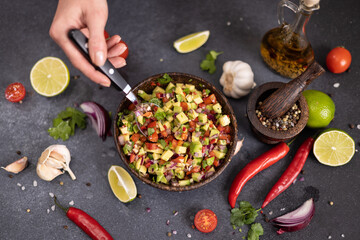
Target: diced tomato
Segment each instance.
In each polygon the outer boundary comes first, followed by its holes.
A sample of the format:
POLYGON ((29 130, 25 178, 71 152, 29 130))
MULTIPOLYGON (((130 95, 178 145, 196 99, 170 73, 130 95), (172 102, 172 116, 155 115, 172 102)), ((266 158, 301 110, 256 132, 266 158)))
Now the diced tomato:
POLYGON ((188 136, 188 133, 187 132, 183 132, 181 135, 182 140, 185 140, 183 141, 187 140, 188 136))
POLYGON ((204 209, 202 210, 201 210, 195 215, 194 224, 197 229, 201 232, 206 233, 212 232, 216 227, 218 222, 216 214, 212 211, 208 209, 204 209))
POLYGON ((187 111, 188 109, 188 104, 185 102, 181 102, 180 105, 182 107, 183 111, 187 111))
POLYGON ((161 86, 161 85, 158 81, 156 84, 157 86, 161 86))
POLYGON ((160 166, 166 163, 166 161, 161 159, 159 162, 159 164, 160 166))
POLYGON ((110 37, 109 33, 105 30, 104 29, 104 34, 105 40, 108 40, 110 37))
POLYGON ((204 137, 209 137, 210 135, 210 130, 208 130, 204 133, 204 137))
POLYGON ((148 128, 154 128, 155 129, 157 125, 156 122, 157 121, 152 121, 154 122, 150 122, 148 125, 148 128))
POLYGON ((131 103, 128 108, 128 110, 133 111, 135 108, 136 107, 135 104, 131 103))
POLYGON ((140 139, 141 142, 145 142, 147 138, 145 136, 141 136, 140 139))
POLYGON ((172 162, 177 163, 185 162, 183 161, 185 160, 183 156, 180 156, 176 158, 177 159, 172 160, 172 162))
POLYGON ((215 144, 217 141, 217 139, 212 139, 210 142, 210 144, 215 144))
POLYGON ((210 151, 209 156, 211 157, 215 157, 216 156, 214 151, 210 151))
POLYGON ((158 145, 156 143, 152 143, 146 142, 145 144, 147 149, 150 150, 154 150, 158 149, 158 145))
POLYGON ((156 86, 156 83, 155 82, 151 82, 151 86, 156 86))
POLYGON ((140 138, 140 134, 139 133, 135 133, 137 134, 133 134, 131 137, 131 139, 133 142, 137 142, 140 138))
POLYGON ((203 109, 207 108, 206 107, 205 103, 200 103, 198 106, 203 109))
POLYGON ((196 122, 194 121, 190 121, 189 124, 189 130, 187 131, 191 132, 194 132, 196 127, 196 122))
POLYGON ((193 173, 200 172, 200 167, 198 166, 194 166, 191 170, 186 173, 186 175, 189 175, 193 173))
POLYGON ((183 145, 183 141, 182 140, 178 140, 177 145, 178 146, 182 146, 183 145))
POLYGON ((152 116, 152 112, 147 112, 143 114, 144 117, 149 118, 152 116))
POLYGON ((226 126, 224 127, 219 124, 217 127, 217 129, 221 132, 230 133, 231 131, 231 127, 230 126, 226 126))
POLYGON ((130 163, 134 162, 136 156, 133 152, 130 156, 130 163))
POLYGON ((219 165, 219 161, 216 159, 215 158, 213 165, 216 167, 220 166, 219 165))
POLYGON ((202 153, 206 153, 205 152, 206 149, 204 145, 202 148, 202 153))
POLYGON ((152 142, 157 142, 158 140, 158 135, 155 131, 151 136, 148 136, 148 139, 152 142))
POLYGON ((166 130, 163 131, 162 130, 160 134, 165 138, 169 135, 168 134, 166 130))
POLYGON ((215 104, 217 102, 216 97, 214 94, 212 94, 208 97, 203 99, 204 103, 207 105, 211 104, 215 104))
POLYGON ((177 146, 177 140, 173 139, 172 142, 172 149, 175 149, 177 146))
POLYGON ((173 140, 175 138, 171 135, 169 135, 165 140, 167 144, 173 140))
POLYGON ((161 95, 163 94, 159 93, 156 93, 156 98, 161 99, 162 98, 161 95))
POLYGON ((163 98, 162 99, 163 103, 165 103, 169 101, 170 100, 166 97, 165 97, 163 98))
POLYGON ((205 167, 205 172, 206 172, 212 167, 208 165, 208 166, 205 167))
POLYGON ((222 140, 230 141, 231 139, 231 138, 230 134, 226 134, 220 133, 219 135, 219 139, 222 140))
POLYGON ((231 128, 228 124, 228 126, 225 126, 225 128, 224 132, 229 134, 230 132, 231 134, 231 128))
POLYGON ((151 166, 151 162, 147 162, 144 166, 147 168, 149 168, 151 166))

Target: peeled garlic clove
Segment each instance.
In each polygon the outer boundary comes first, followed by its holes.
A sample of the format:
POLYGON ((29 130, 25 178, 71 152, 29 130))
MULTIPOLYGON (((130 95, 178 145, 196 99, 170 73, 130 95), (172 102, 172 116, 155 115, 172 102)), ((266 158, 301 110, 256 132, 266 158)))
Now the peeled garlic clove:
POLYGON ((24 157, 8 165, 4 168, 5 167, 0 167, 3 169, 9 172, 16 174, 20 172, 26 168, 28 164, 28 160, 27 157, 24 157))
POLYGON ((37 168, 37 173, 40 178, 47 181, 50 181, 66 171, 70 174, 72 180, 77 179, 69 167, 69 164, 71 160, 70 152, 65 145, 51 145, 42 153, 38 161, 37 168))

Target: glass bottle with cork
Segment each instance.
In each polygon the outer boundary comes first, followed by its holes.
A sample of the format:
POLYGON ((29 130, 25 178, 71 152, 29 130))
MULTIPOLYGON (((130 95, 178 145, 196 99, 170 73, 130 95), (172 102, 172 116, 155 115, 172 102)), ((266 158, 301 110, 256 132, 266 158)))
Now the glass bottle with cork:
POLYGON ((281 0, 278 5, 278 19, 280 26, 269 31, 263 37, 261 44, 261 55, 265 62, 271 68, 283 76, 290 78, 295 78, 305 71, 308 66, 314 61, 314 52, 306 36, 305 28, 314 10, 318 10, 320 8, 319 3, 320 0, 300 0, 300 4, 299 6, 288 0, 281 0), (284 7, 291 9, 296 15, 296 17, 292 24, 287 24, 284 19, 284 7))

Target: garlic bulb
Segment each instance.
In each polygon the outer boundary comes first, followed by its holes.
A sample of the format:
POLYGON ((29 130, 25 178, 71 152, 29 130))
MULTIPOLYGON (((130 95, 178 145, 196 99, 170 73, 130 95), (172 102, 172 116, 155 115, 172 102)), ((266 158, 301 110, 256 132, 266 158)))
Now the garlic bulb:
POLYGON ((46 181, 51 181, 58 176, 62 174, 66 171, 69 173, 72 180, 75 180, 76 178, 74 174, 71 170, 69 166, 71 159, 70 153, 65 145, 51 145, 42 153, 38 161, 36 170, 39 177, 46 181))
POLYGON ((27 157, 24 157, 20 159, 10 164, 9 164, 5 167, 0 167, 3 169, 9 172, 16 174, 20 172, 26 168, 28 164, 28 160, 27 157))
POLYGON ((250 93, 251 89, 257 85, 254 81, 254 74, 249 64, 241 61, 229 61, 224 63, 223 68, 223 73, 220 79, 220 83, 223 87, 223 91, 225 95, 231 97, 235 98, 239 98, 245 96, 250 93))

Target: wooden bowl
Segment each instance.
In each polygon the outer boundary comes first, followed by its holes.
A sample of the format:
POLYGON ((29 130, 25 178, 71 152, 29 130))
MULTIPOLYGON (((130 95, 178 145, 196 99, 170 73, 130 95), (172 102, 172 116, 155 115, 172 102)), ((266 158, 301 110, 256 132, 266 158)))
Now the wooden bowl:
POLYGON ((273 92, 280 87, 285 84, 281 82, 270 82, 262 85, 255 89, 251 94, 248 101, 247 108, 247 116, 250 123, 253 131, 259 140, 265 143, 270 144, 275 144, 282 141, 286 141, 293 138, 301 132, 305 127, 307 123, 308 119, 308 106, 305 97, 301 95, 297 102, 298 105, 301 111, 300 118, 295 126, 285 131, 275 131, 263 126, 260 121, 256 115, 256 106, 259 101, 263 101, 273 92))
MULTIPOLYGON (((117 109, 113 123, 115 144, 118 152, 122 160, 129 170, 139 179, 143 182, 157 188, 169 191, 184 191, 196 189, 209 183, 221 174, 228 165, 234 154, 237 142, 237 137, 238 131, 236 118, 232 108, 225 96, 211 84, 199 77, 193 75, 182 73, 174 73, 167 73, 173 79, 173 83, 186 83, 195 85, 198 90, 207 89, 214 93, 219 103, 221 104, 223 113, 229 115, 231 122, 231 126, 233 130, 231 134, 231 142, 225 158, 221 165, 217 167, 215 173, 209 177, 198 183, 194 183, 188 186, 173 186, 154 182, 150 179, 143 177, 135 170, 129 167, 128 159, 123 152, 119 143, 118 138, 120 132, 117 126, 118 114, 120 112, 127 108, 131 103, 128 99, 124 98, 120 103, 117 109)), ((139 89, 149 93, 156 87, 151 82, 157 82, 157 79, 165 75, 162 73, 150 77, 138 84, 133 89, 133 91, 136 95, 139 89)))

